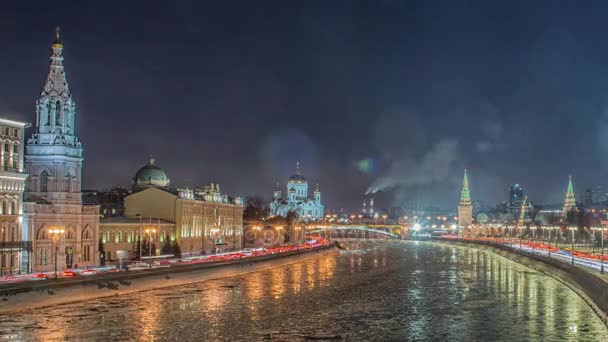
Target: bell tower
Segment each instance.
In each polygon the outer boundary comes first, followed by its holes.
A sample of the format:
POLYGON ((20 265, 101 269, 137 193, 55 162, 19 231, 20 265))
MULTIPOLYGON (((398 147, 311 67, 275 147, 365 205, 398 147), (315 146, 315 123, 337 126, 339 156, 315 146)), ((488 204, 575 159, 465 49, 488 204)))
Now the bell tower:
POLYGON ((76 107, 70 91, 63 63, 63 46, 60 29, 57 27, 54 40, 51 46, 51 60, 47 77, 41 93, 36 103, 36 124, 35 131, 26 144, 25 165, 29 177, 25 196, 27 201, 35 201, 42 199, 48 202, 58 204, 81 204, 81 182, 82 156, 83 148, 75 133, 75 121, 76 107))

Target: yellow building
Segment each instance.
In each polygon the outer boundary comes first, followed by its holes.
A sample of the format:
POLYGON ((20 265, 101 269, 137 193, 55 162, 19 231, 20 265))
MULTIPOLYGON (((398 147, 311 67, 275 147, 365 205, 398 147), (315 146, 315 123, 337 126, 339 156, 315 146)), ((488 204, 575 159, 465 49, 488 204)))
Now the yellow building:
MULTIPOLYGON (((242 249, 243 231, 243 200, 238 197, 230 197, 220 192, 219 185, 212 184, 192 190, 188 189, 170 189, 169 179, 163 170, 156 165, 154 159, 150 158, 149 163, 138 171, 133 180, 133 193, 124 198, 124 218, 112 218, 102 219, 100 226, 102 240, 106 239, 104 250, 110 252, 111 260, 118 250, 126 249, 131 257, 136 249, 133 241, 143 225, 144 239, 150 238, 145 233, 145 228, 161 230, 164 239, 169 238, 176 241, 183 256, 207 254, 220 251, 237 250, 242 249)), ((157 235, 155 246, 159 253, 165 243, 157 235)))

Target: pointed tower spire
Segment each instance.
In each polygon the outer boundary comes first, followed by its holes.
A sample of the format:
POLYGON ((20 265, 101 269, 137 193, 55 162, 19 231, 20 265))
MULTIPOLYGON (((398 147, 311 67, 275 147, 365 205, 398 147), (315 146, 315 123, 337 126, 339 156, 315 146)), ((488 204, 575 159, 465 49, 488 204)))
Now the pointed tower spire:
MULTIPOLYGON (((51 45, 51 61, 45 83, 36 104, 37 119, 36 126, 36 133, 41 134, 59 134, 65 136, 74 136, 74 125, 76 109, 74 101, 72 99, 63 63, 64 59, 63 54, 63 46, 60 27, 56 27, 54 39, 51 45)), ((66 142, 71 145, 78 145, 80 144, 75 137, 50 142, 53 144, 66 142)))
POLYGON ((300 163, 298 160, 296 163, 296 174, 300 174, 300 163))
POLYGON ((460 234, 463 234, 463 229, 467 229, 472 223, 472 204, 470 196, 469 188, 468 183, 467 171, 465 168, 464 172, 463 183, 462 187, 461 194, 458 206, 458 222, 459 230, 460 234))
POLYGON ((55 30, 55 41, 53 42, 53 46, 57 45, 60 47, 62 47, 61 36, 61 30, 60 26, 57 26, 55 30))
POLYGON ((468 184, 467 170, 465 168, 464 173, 463 184, 461 192, 460 203, 466 203, 470 204, 471 202, 468 184))
POLYGON ((572 178, 569 174, 569 178, 566 195, 563 208, 563 213, 562 211, 563 216, 566 216, 568 212, 575 208, 576 208, 576 204, 575 195, 573 189, 572 178))

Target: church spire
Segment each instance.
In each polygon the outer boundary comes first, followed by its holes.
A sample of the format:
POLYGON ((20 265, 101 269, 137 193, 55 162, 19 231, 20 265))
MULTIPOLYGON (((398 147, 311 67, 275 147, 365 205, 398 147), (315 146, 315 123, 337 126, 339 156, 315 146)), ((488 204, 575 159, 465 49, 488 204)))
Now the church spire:
POLYGON ((42 90, 36 104, 36 111, 37 115, 36 126, 36 132, 38 135, 33 138, 41 143, 60 144, 75 146, 80 144, 77 140, 74 133, 75 126, 74 123, 76 110, 74 101, 72 99, 63 63, 64 59, 63 54, 63 45, 60 27, 56 27, 54 39, 51 45, 51 50, 50 63, 47 76, 42 90), (45 134, 53 135, 45 138, 45 134), (48 138, 51 141, 43 141, 48 138), (57 135, 62 136, 57 139, 57 135))
POLYGON ((298 174, 299 176, 300 172, 300 163, 298 160, 296 163, 296 174, 298 174))
POLYGON ((60 26, 57 26, 55 30, 55 40, 52 45, 55 46, 61 47, 63 46, 61 40, 61 30, 60 26))

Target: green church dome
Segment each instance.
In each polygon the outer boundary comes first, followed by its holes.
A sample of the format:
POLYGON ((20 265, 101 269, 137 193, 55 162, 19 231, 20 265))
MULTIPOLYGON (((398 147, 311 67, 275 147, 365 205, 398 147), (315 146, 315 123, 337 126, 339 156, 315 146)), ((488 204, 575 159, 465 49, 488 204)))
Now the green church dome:
POLYGON ((155 159, 152 157, 150 157, 148 164, 139 169, 136 174, 133 180, 133 184, 134 190, 140 190, 151 186, 158 187, 165 187, 169 186, 170 181, 166 174, 164 170, 159 167, 155 165, 155 159))

